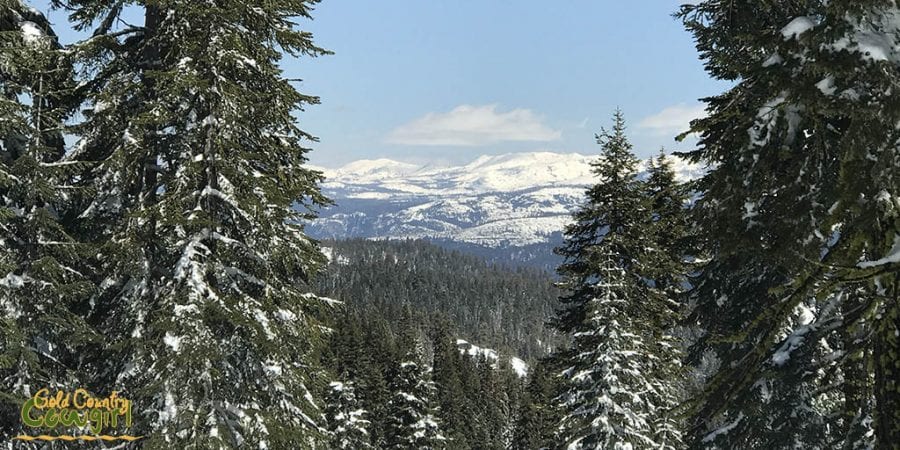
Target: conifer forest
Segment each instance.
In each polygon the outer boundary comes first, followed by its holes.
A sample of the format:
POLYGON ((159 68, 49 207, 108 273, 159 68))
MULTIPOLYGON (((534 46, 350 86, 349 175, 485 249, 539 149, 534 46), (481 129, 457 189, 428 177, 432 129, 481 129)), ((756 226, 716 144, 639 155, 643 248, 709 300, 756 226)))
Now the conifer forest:
MULTIPOLYGON (((553 127, 530 110, 466 104, 398 126, 385 139, 361 132, 373 147, 431 148, 401 162, 367 158, 332 171, 317 161, 361 159, 328 142, 332 128, 306 119, 330 108, 328 92, 344 89, 382 95, 366 70, 330 77, 335 87, 315 92, 318 67, 354 60, 351 41, 403 51, 368 35, 333 46, 315 29, 330 0, 0 0, 0 449, 209 449, 634 450, 729 449, 900 450, 900 2, 893 0, 697 0, 686 3, 597 1, 600 9, 652 8, 690 44, 685 59, 711 89, 682 129, 664 135, 667 148, 645 148, 654 123, 626 101, 592 110, 601 119, 553 127), (577 133, 584 157, 550 153, 485 155, 466 166, 447 166, 481 144, 564 143, 577 133)), ((528 82, 561 84, 596 76, 584 67, 558 67, 535 47, 528 82)), ((526 8, 513 3, 433 0, 415 8, 526 8)), ((626 73, 638 83, 677 75, 678 53, 649 73, 626 73)), ((363 119, 360 130, 398 115, 389 101, 381 111, 340 110, 363 119)), ((396 7, 398 1, 344 3, 365 11, 396 7)), ((544 21, 575 3, 540 4, 544 21)), ((406 43, 441 53, 439 36, 406 43)), ((609 47, 588 40, 585 51, 602 61, 609 47)), ((459 79, 490 77, 461 67, 459 79)), ((630 70, 600 62, 606 72, 630 70)), ((598 37, 617 33, 597 25, 598 37)), ((398 21, 426 20, 411 13, 398 21)))

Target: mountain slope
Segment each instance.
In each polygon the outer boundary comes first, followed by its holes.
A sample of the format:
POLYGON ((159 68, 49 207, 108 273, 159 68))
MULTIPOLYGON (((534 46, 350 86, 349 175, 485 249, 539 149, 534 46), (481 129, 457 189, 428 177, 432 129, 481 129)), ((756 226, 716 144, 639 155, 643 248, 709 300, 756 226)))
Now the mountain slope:
MULTIPOLYGON (((327 270, 316 279, 319 294, 342 301, 352 310, 360 312, 370 320, 380 317, 396 326, 396 318, 403 316, 404 307, 409 306, 420 322, 432 325, 436 317, 446 317, 458 329, 459 337, 471 343, 477 343, 482 352, 493 351, 491 358, 495 358, 498 352, 507 356, 514 355, 526 360, 536 360, 564 339, 544 324, 553 315, 559 293, 548 274, 539 270, 522 268, 511 270, 490 266, 478 258, 443 249, 422 241, 374 241, 355 239, 323 242, 330 260, 327 270)), ((469 347, 464 350, 476 352, 469 347)))
MULTIPOLYGON (((582 199, 585 188, 596 182, 589 166, 594 156, 542 152, 480 157, 467 165, 451 167, 422 167, 386 159, 357 161, 336 170, 324 169, 327 179, 322 188, 336 202, 335 206, 322 211, 321 217, 309 226, 309 232, 318 238, 426 239, 464 250, 492 249, 490 260, 505 260, 513 248, 528 261, 521 249, 535 247, 535 257, 561 242, 561 232, 582 199)), ((701 168, 672 157, 676 172, 681 181, 695 178, 703 172, 701 168)))

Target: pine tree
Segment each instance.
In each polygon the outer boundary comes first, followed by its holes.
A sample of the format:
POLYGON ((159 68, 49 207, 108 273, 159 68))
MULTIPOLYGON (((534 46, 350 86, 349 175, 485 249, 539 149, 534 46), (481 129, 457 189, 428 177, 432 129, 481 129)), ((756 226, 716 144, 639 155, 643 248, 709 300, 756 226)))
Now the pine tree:
POLYGON ((897 6, 895 2, 801 1, 760 3, 751 1, 706 1, 683 7, 680 13, 713 77, 737 82, 728 92, 707 100, 709 116, 694 123, 692 131, 702 134, 699 146, 689 157, 714 165, 702 182, 696 216, 709 259, 694 282, 692 322, 705 333, 693 353, 714 352, 720 369, 694 403, 692 442, 721 448, 766 444, 778 448, 862 448, 871 445, 867 432, 851 431, 866 423, 868 404, 874 404, 872 423, 877 448, 895 448, 900 439, 900 393, 896 382, 900 367, 900 315, 896 244, 900 229, 898 201, 897 100, 897 6))
POLYGON ((9 442, 16 434, 29 434, 18 415, 24 401, 39 389, 66 390, 78 387, 85 377, 78 364, 80 351, 95 341, 96 335, 84 320, 83 305, 93 289, 81 261, 88 249, 72 237, 62 218, 69 206, 68 197, 72 192, 65 175, 78 163, 63 163, 63 123, 71 114, 72 69, 60 49, 54 33, 45 17, 16 0, 1 0, 0 5, 0 441, 9 442))
POLYGON ((513 449, 552 449, 556 440, 556 428, 559 421, 559 412, 555 402, 557 386, 547 368, 547 362, 541 361, 529 369, 529 377, 525 395, 517 420, 512 445, 513 449))
MULTIPOLYGON (((431 379, 431 372, 424 363, 423 343, 416 330, 411 325, 407 325, 401 338, 402 356, 390 383, 392 394, 388 407, 388 420, 386 424, 386 448, 397 449, 413 449, 428 450, 442 448, 445 440, 434 409, 435 386, 431 379)), ((410 323, 408 307, 403 322, 410 323)))
POLYGON ((71 47, 85 73, 96 74, 82 85, 88 109, 75 131, 80 139, 70 157, 97 162, 76 179, 95 190, 96 196, 82 198, 78 224, 83 239, 104 244, 96 256, 96 281, 103 289, 93 301, 92 319, 112 343, 94 382, 97 388, 115 386, 136 404, 134 434, 144 435, 143 448, 311 448, 322 438, 321 413, 312 394, 321 378, 316 355, 320 328, 318 318, 328 304, 308 292, 307 282, 324 261, 315 243, 303 234, 302 220, 310 218, 313 206, 326 203, 317 186, 322 175, 304 167, 310 135, 298 128, 293 113, 318 99, 299 93, 278 67, 282 54, 315 56, 324 53, 293 20, 309 18, 315 0, 252 3, 230 0, 208 3, 191 1, 141 2, 133 6, 144 14, 144 26, 131 26, 120 20, 122 3, 102 0, 64 1, 77 28, 87 29, 96 24, 92 37, 71 47))
POLYGON ((646 375, 645 368, 653 358, 641 336, 627 330, 635 328, 626 306, 629 302, 623 291, 625 276, 624 270, 616 267, 611 256, 603 271, 602 280, 596 284, 597 297, 588 304, 590 309, 585 330, 576 332, 574 337, 572 365, 563 372, 570 384, 563 395, 563 406, 568 411, 562 422, 561 429, 569 448, 596 449, 623 447, 647 448, 661 446, 654 440, 653 417, 657 407, 652 401, 658 387, 646 375))
POLYGON ((387 382, 388 371, 392 368, 396 361, 386 333, 386 326, 380 318, 368 317, 364 328, 359 312, 347 311, 336 323, 323 356, 330 371, 353 385, 356 398, 361 409, 365 410, 367 414, 369 441, 372 446, 382 446, 384 421, 387 414, 386 407, 390 399, 390 392, 387 382))
MULTIPOLYGON (((647 207, 651 214, 650 234, 654 244, 651 254, 647 258, 647 272, 653 280, 656 288, 672 299, 679 298, 686 280, 688 270, 685 260, 690 256, 688 215, 686 207, 688 200, 688 186, 680 183, 676 180, 672 162, 663 149, 657 157, 649 160, 647 178, 645 182, 645 197, 649 203, 647 207)), ((676 303, 671 306, 676 311, 681 309, 676 303)))
POLYGON ((643 185, 638 181, 636 171, 637 162, 625 135, 625 123, 621 112, 616 111, 613 130, 597 136, 603 152, 593 168, 599 182, 587 191, 587 203, 574 215, 575 223, 566 227, 566 245, 557 251, 566 258, 559 271, 563 279, 560 284, 568 293, 560 299, 567 307, 560 314, 555 325, 562 331, 572 333, 573 339, 570 349, 560 354, 567 384, 560 396, 565 413, 560 425, 561 435, 569 448, 674 448, 680 445, 679 434, 662 419, 675 400, 671 392, 672 374, 665 365, 672 348, 666 341, 655 341, 670 310, 669 300, 647 282, 649 260, 646 248, 653 248, 650 227, 652 216, 646 205, 643 185))
POLYGON ((433 379, 436 389, 436 397, 439 410, 443 433, 446 437, 449 447, 462 449, 471 448, 469 436, 473 434, 474 426, 472 419, 474 412, 472 406, 469 402, 464 382, 465 372, 473 370, 472 365, 460 352, 450 328, 449 322, 445 317, 439 320, 433 331, 434 359, 433 379))
POLYGON ((329 385, 330 389, 326 404, 325 414, 331 436, 329 448, 344 450, 359 450, 374 448, 370 443, 370 434, 367 427, 372 423, 365 419, 368 412, 361 408, 352 383, 333 382, 329 385))
POLYGON ((652 339, 656 344, 654 355, 659 362, 653 366, 658 372, 652 376, 666 384, 666 389, 661 392, 665 412, 655 416, 654 428, 660 442, 680 443, 684 426, 681 420, 677 419, 673 409, 684 400, 684 371, 681 365, 683 332, 679 328, 684 310, 683 300, 691 266, 686 261, 696 256, 691 254, 690 244, 691 240, 686 206, 688 201, 688 185, 677 182, 670 157, 661 149, 657 158, 649 160, 648 177, 644 183, 645 199, 651 220, 647 225, 650 242, 642 259, 644 277, 652 282, 651 294, 660 304, 659 313, 653 316, 654 324, 651 328, 652 339))
POLYGON ((477 375, 480 380, 479 389, 472 399, 479 419, 476 428, 472 432, 477 438, 472 441, 479 449, 505 449, 507 445, 507 433, 509 429, 507 419, 509 399, 506 391, 500 381, 499 376, 503 371, 498 362, 480 356, 477 360, 477 375))

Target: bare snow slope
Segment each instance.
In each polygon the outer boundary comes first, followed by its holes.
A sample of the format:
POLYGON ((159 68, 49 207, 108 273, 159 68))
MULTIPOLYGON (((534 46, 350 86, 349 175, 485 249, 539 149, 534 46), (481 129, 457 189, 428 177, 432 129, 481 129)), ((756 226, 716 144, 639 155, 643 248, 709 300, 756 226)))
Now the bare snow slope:
MULTIPOLYGON (((323 169, 327 179, 323 186, 325 193, 335 200, 338 205, 322 211, 321 218, 309 226, 310 234, 320 238, 360 238, 391 239, 420 238, 472 244, 490 248, 520 247, 557 241, 571 214, 582 201, 585 188, 595 182, 590 164, 596 156, 539 152, 480 157, 467 165, 451 167, 418 166, 386 159, 357 161, 337 169, 323 169)), ((702 168, 671 157, 679 180, 693 179, 701 174, 702 168)))

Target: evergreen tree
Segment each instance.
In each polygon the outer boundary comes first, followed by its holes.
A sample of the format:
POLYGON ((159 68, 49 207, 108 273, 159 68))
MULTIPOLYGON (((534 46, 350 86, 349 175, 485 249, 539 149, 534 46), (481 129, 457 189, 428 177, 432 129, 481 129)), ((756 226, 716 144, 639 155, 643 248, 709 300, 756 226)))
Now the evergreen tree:
POLYGON ((306 282, 324 260, 313 241, 304 236, 301 220, 311 217, 312 206, 326 203, 316 186, 322 175, 305 168, 308 134, 298 128, 293 112, 318 100, 298 92, 278 68, 282 54, 315 56, 325 52, 312 43, 310 34, 296 29, 294 18, 309 18, 315 0, 252 3, 229 0, 207 3, 191 1, 139 2, 131 5, 145 16, 143 26, 131 26, 120 20, 123 3, 100 0, 57 1, 67 8, 78 29, 95 27, 92 37, 71 47, 80 68, 93 76, 81 86, 90 109, 75 130, 80 140, 70 157, 97 163, 74 179, 95 190, 96 195, 82 198, 78 224, 83 239, 104 244, 96 256, 96 282, 103 289, 93 301, 92 319, 112 345, 93 383, 99 389, 115 386, 137 406, 134 434, 145 436, 143 448, 306 448, 321 440, 321 413, 312 394, 319 378, 316 350, 324 302, 308 292, 306 282))
POLYGON ((330 339, 323 356, 331 373, 340 374, 339 378, 347 380, 353 384, 356 398, 361 408, 367 412, 368 428, 371 444, 377 446, 383 444, 383 431, 387 405, 390 399, 390 391, 386 380, 396 361, 387 331, 387 327, 383 319, 375 317, 367 317, 365 328, 358 312, 347 311, 334 326, 334 332, 330 334, 330 339))
POLYGON ((529 449, 551 449, 555 447, 556 437, 556 428, 559 421, 559 412, 554 400, 557 396, 557 385, 547 367, 548 362, 542 361, 530 368, 528 382, 524 398, 518 415, 511 448, 524 450, 529 449))
POLYGON ((472 443, 479 449, 507 449, 507 443, 509 424, 506 419, 509 412, 509 399, 506 391, 500 380, 500 374, 507 372, 497 362, 489 360, 485 357, 478 357, 477 362, 477 375, 480 380, 479 389, 474 397, 474 409, 477 413, 477 426, 471 432, 475 438, 472 443))
POLYGON ((763 444, 777 448, 857 448, 870 446, 866 432, 846 432, 867 422, 866 404, 873 403, 874 448, 895 448, 900 439, 900 394, 896 382, 900 366, 900 308, 896 301, 898 289, 896 241, 900 230, 898 194, 897 108, 897 6, 895 2, 799 1, 761 3, 749 1, 706 1, 683 7, 680 13, 713 77, 736 82, 725 94, 707 99, 709 116, 694 123, 692 131, 701 133, 700 147, 689 156, 714 166, 699 184, 702 195, 695 212, 709 259, 695 281, 692 321, 704 334, 693 353, 714 352, 720 369, 694 404, 692 440, 696 445, 738 448, 763 444))
POLYGON ((83 306, 92 289, 81 260, 88 249, 72 237, 62 218, 69 205, 70 186, 65 183, 67 174, 77 162, 63 163, 63 123, 71 114, 72 68, 61 52, 54 33, 45 17, 16 0, 1 0, 0 5, 0 440, 9 443, 14 435, 29 434, 18 415, 24 401, 42 388, 67 390, 80 385, 85 376, 78 366, 79 352, 95 341, 96 336, 84 320, 83 306))
POLYGON ((386 424, 386 448, 399 449, 412 449, 429 450, 443 447, 444 438, 434 410, 433 402, 435 387, 431 379, 431 372, 423 362, 424 354, 423 343, 416 329, 410 325, 408 307, 406 317, 401 321, 408 324, 401 339, 402 356, 390 383, 392 394, 388 407, 388 420, 386 424))
POLYGON ((630 299, 624 294, 625 271, 615 266, 611 255, 607 267, 603 269, 602 280, 596 284, 597 296, 587 305, 591 309, 584 329, 575 333, 571 365, 564 373, 569 383, 562 397, 567 414, 563 417, 561 429, 568 448, 599 449, 622 447, 650 448, 665 446, 674 448, 670 442, 657 443, 654 417, 664 405, 655 402, 661 383, 655 383, 648 375, 653 373, 647 369, 655 358, 642 336, 627 330, 636 328, 627 308, 630 299))
POLYGON ((371 423, 365 419, 368 412, 361 408, 352 383, 333 382, 329 385, 330 389, 326 404, 325 414, 331 436, 329 448, 344 450, 368 449, 373 448, 370 442, 370 434, 367 430, 371 423))
POLYGON ((661 334, 661 324, 671 323, 670 300, 647 282, 651 262, 646 248, 654 248, 650 231, 651 213, 645 206, 644 187, 636 177, 637 162, 625 135, 625 123, 621 112, 616 111, 613 130, 597 136, 603 152, 593 168, 599 182, 587 191, 587 202, 574 216, 575 222, 566 228, 566 244, 557 251, 567 259, 560 268, 561 285, 568 293, 560 299, 566 305, 555 325, 562 331, 572 333, 573 341, 570 349, 559 356, 565 368, 563 373, 567 383, 561 398, 565 412, 560 428, 563 439, 570 448, 674 448, 680 445, 679 435, 663 417, 674 404, 673 379, 677 376, 668 365, 673 347, 665 340, 656 340, 661 334))
POLYGON ((647 226, 649 241, 642 259, 644 277, 652 282, 652 294, 660 304, 660 313, 652 319, 656 321, 650 329, 652 341, 657 344, 654 355, 658 362, 654 367, 659 372, 652 375, 666 385, 663 401, 667 412, 656 415, 654 426, 660 442, 679 443, 684 425, 671 410, 685 399, 684 371, 680 364, 683 357, 683 334, 678 326, 685 308, 682 301, 691 265, 685 261, 693 258, 686 205, 688 201, 688 185, 679 183, 676 179, 671 160, 661 148, 659 155, 654 159, 649 160, 648 175, 644 185, 647 208, 650 213, 650 222, 647 226))
POLYGON ((472 448, 468 438, 474 431, 473 415, 475 412, 467 400, 469 399, 464 382, 465 372, 473 370, 473 365, 465 356, 461 354, 451 330, 449 321, 445 318, 439 320, 433 331, 434 355, 433 381, 436 387, 436 395, 443 432, 450 447, 459 449, 472 448))
MULTIPOLYGON (((648 161, 648 175, 645 183, 645 196, 651 216, 650 234, 653 238, 653 246, 647 258, 646 270, 657 289, 666 294, 668 298, 673 299, 680 297, 686 281, 688 269, 685 260, 690 256, 688 215, 686 207, 688 200, 688 186, 677 182, 670 158, 665 155, 663 149, 657 157, 648 161)), ((671 305, 674 310, 680 310, 679 305, 671 305)))
POLYGON ((365 333, 365 339, 362 343, 367 356, 373 363, 373 367, 363 370, 357 381, 363 390, 360 392, 364 408, 371 412, 370 419, 372 423, 371 433, 373 445, 380 447, 385 445, 388 416, 388 409, 392 393, 389 380, 396 364, 396 354, 395 343, 392 339, 386 319, 368 317, 366 323, 369 325, 365 333))

